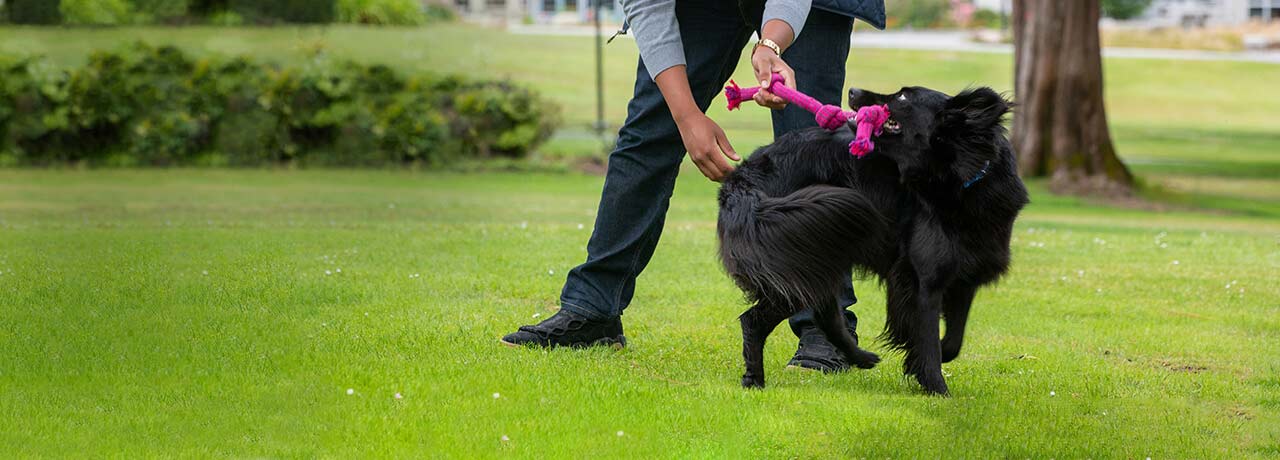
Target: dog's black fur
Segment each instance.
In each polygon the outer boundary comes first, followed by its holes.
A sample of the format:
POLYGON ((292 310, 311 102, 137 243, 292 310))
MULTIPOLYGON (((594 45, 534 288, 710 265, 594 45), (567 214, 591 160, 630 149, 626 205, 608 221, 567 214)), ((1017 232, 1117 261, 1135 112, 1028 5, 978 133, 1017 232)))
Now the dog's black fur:
POLYGON ((1016 216, 1028 201, 1002 121, 1012 104, 988 87, 969 90, 953 96, 914 86, 886 96, 852 88, 848 102, 851 108, 887 103, 891 117, 871 154, 857 160, 847 150, 853 133, 847 128, 833 133, 816 128, 791 133, 758 150, 724 181, 719 196, 720 256, 727 271, 754 305, 740 317, 746 370, 741 383, 748 388, 764 386, 762 355, 765 338, 780 322, 805 308, 812 308, 820 328, 853 366, 872 368, 880 357, 859 348, 836 304, 837 293, 849 268, 877 275, 887 290, 887 320, 882 338, 905 354, 904 373, 914 376, 928 393, 948 394, 940 365, 958 356, 971 303, 978 288, 999 279, 1009 265, 1011 232, 1016 216), (947 320, 946 335, 940 341, 939 318, 947 320))

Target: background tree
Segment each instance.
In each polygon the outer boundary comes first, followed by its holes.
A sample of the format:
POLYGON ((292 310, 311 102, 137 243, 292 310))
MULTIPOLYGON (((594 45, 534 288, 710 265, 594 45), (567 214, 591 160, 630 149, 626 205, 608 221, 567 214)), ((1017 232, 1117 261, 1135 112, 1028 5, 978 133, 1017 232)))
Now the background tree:
POLYGON ((1109 133, 1103 98, 1103 84, 1098 23, 1100 16, 1100 0, 1014 0, 1015 90, 1021 107, 1015 111, 1013 141, 1018 153, 1020 174, 1026 177, 1049 177, 1051 189, 1059 193, 1123 195, 1130 193, 1133 182, 1132 174, 1118 158, 1109 133))

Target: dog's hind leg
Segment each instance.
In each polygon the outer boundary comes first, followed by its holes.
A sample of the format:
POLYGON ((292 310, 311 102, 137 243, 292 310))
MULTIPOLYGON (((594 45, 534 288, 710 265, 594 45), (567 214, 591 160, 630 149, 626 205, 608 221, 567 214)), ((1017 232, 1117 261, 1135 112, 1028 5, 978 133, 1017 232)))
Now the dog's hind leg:
POLYGON ((745 372, 742 378, 742 386, 746 388, 763 388, 765 384, 765 376, 763 366, 763 351, 765 342, 768 336, 783 320, 790 316, 789 312, 773 307, 762 300, 739 317, 742 329, 743 339, 743 354, 745 365, 745 372))
POLYGON ((828 303, 831 307, 814 307, 813 310, 816 322, 829 342, 841 351, 848 363, 862 369, 871 369, 880 361, 880 357, 874 353, 859 348, 856 340, 850 332, 848 322, 832 298, 828 303))
POLYGON ((957 284, 951 287, 946 294, 944 300, 943 313, 946 323, 945 334, 941 342, 941 360, 944 364, 955 359, 960 352, 964 338, 967 319, 978 286, 957 284))

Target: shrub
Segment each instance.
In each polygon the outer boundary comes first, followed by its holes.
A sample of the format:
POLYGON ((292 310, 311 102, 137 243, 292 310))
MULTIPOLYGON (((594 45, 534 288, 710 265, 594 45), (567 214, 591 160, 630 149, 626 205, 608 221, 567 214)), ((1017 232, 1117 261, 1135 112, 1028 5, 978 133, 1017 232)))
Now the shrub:
POLYGON ((1103 15, 1112 18, 1120 20, 1130 19, 1140 15, 1151 5, 1151 0, 1103 0, 1102 5, 1103 15))
POLYGON ((129 23, 132 17, 131 5, 125 0, 61 0, 60 10, 64 23, 72 25, 117 25, 129 23))
POLYGON ((381 25, 419 25, 425 23, 427 18, 419 0, 337 0, 337 18, 338 22, 381 25))
POLYGON ((12 23, 34 25, 49 25, 61 23, 60 0, 7 0, 5 8, 8 18, 12 23))
POLYGON ((64 157, 46 158, 46 153, 59 151, 56 147, 64 137, 59 135, 70 128, 71 112, 67 103, 66 74, 52 71, 48 66, 37 60, 0 58, 0 142, 0 154, 18 161, 36 164, 68 160, 64 157))
POLYGON ((228 0, 229 10, 235 12, 250 22, 265 23, 277 22, 298 23, 328 23, 334 20, 336 13, 336 0, 228 0))
POLYGON ((472 81, 454 76, 419 75, 406 79, 386 66, 332 60, 319 53, 300 66, 277 68, 260 65, 244 57, 193 59, 176 48, 138 44, 121 50, 93 53, 84 67, 58 72, 40 60, 0 57, 0 165, 86 162, 95 165, 247 165, 284 163, 350 165, 397 164, 407 162, 440 165, 467 155, 521 157, 547 139, 558 122, 557 109, 531 91, 505 82, 472 81))
POLYGON ((432 2, 425 5, 425 14, 428 22, 452 22, 457 20, 457 11, 448 6, 432 2))
POLYGON ((130 0, 133 10, 136 14, 135 20, 142 23, 163 22, 171 22, 188 16, 189 0, 130 0))
POLYGON ((528 90, 503 82, 486 82, 463 85, 452 97, 451 105, 458 118, 457 126, 460 136, 474 151, 470 152, 485 158, 495 155, 513 157, 522 156, 525 152, 549 138, 558 119, 558 114, 553 107, 543 104, 528 90))
POLYGON ((1003 21, 1000 13, 989 9, 978 9, 974 14, 969 25, 972 28, 997 28, 1001 26, 1003 21))
POLYGON ((893 27, 907 27, 919 29, 926 29, 946 27, 950 25, 950 0, 900 0, 896 1, 886 2, 888 8, 887 15, 891 20, 893 27))

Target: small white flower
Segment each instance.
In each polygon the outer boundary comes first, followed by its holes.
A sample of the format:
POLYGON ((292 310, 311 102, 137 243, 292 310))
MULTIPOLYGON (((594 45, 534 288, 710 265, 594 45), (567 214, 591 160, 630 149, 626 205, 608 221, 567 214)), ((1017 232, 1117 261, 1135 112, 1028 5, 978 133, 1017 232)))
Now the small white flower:
POLYGON ((552 269, 547 271, 549 275, 554 275, 555 273, 556 272, 552 269))
POLYGON ((620 430, 615 434, 619 437, 620 437, 624 436, 624 432, 620 430))
POLYGON ((1055 391, 1051 391, 1050 394, 1050 396, 1056 396, 1056 392, 1055 391))
POLYGON ((341 268, 337 268, 334 270, 338 273, 341 273, 342 272, 341 268))
POLYGON ((1102 289, 1100 288, 1099 288, 1095 291, 1100 294, 1101 292, 1102 294, 1102 289))
POLYGON ((353 395, 354 393, 354 389, 352 388, 348 388, 346 391, 347 394, 349 395, 353 395))
POLYGON ((528 225, 528 222, 526 221, 522 221, 520 225, 520 228, 523 229, 527 229, 528 225))
POLYGON ((1161 243, 1160 246, 1160 248, 1166 248, 1168 247, 1167 243, 1161 243))
POLYGON ((581 230, 582 229, 584 228, 584 224, 579 223, 578 225, 577 223, 577 229, 581 230))
POLYGON ((332 274, 333 273, 329 270, 325 270, 325 275, 328 276, 332 274))
POLYGON ((394 399, 403 399, 403 397, 401 393, 395 393, 394 395, 394 399))
POLYGON ((1084 274, 1084 270, 1077 270, 1077 275, 1082 277, 1084 274))
POLYGON ((206 270, 203 270, 202 273, 202 275, 207 275, 210 273, 206 270))
POLYGON ((1181 263, 1177 260, 1173 260, 1175 261, 1172 261, 1172 265, 1178 265, 1181 263))
MULTIPOLYGON (((507 435, 503 435, 502 437, 501 435, 501 441, 506 442, 510 440, 508 436, 507 435)), ((1149 458, 1148 460, 1150 460, 1149 458)))
POLYGON ((495 392, 492 396, 495 400, 496 399, 500 398, 500 393, 495 392))
POLYGON ((539 318, 541 315, 541 313, 534 313, 532 316, 532 318, 539 318))

